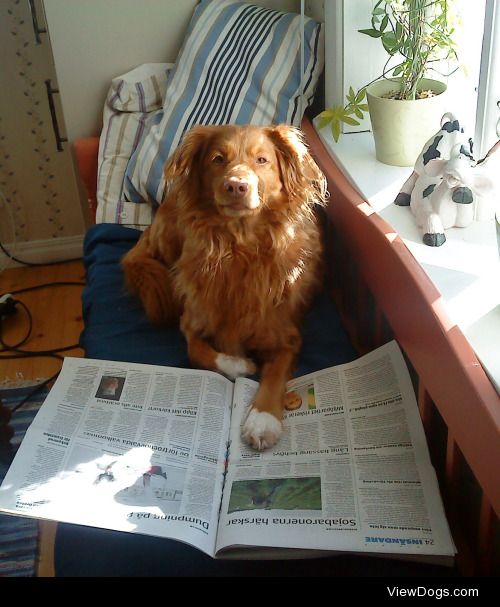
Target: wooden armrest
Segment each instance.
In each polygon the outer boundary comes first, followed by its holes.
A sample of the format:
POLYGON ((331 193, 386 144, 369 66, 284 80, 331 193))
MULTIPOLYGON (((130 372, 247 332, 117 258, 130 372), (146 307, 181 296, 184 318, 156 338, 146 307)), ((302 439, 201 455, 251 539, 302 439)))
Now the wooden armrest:
POLYGON ((73 147, 77 163, 79 173, 86 190, 90 213, 92 221, 95 223, 97 203, 96 193, 97 187, 98 154, 99 144, 99 137, 86 138, 78 139, 73 142, 73 147))

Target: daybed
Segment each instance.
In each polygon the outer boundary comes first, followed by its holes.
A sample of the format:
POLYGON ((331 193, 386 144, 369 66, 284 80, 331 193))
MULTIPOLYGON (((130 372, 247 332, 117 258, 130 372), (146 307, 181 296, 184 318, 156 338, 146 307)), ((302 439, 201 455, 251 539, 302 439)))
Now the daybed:
MULTIPOLYGON (((303 349, 297 374, 344 362, 394 338, 398 340, 410 366, 423 422, 458 551, 456 570, 363 557, 339 557, 309 561, 221 563, 179 543, 147 537, 59 524, 55 549, 57 575, 389 575, 421 575, 492 574, 498 566, 498 514, 500 510, 500 486, 498 479, 500 410, 498 396, 460 330, 449 323, 439 307, 440 295, 398 237, 389 236, 394 232, 356 192, 327 153, 308 119, 301 123, 309 145, 328 180, 330 200, 326 213, 328 283, 305 324, 303 349)), ((148 324, 138 303, 126 294, 119 265, 120 258, 138 239, 142 225, 127 227, 118 223, 139 224, 148 222, 133 208, 138 182, 128 189, 128 199, 113 207, 102 198, 104 173, 101 166, 112 162, 114 171, 123 154, 110 160, 106 147, 113 134, 108 128, 99 138, 77 141, 74 146, 80 174, 87 190, 90 208, 100 223, 89 229, 85 244, 87 283, 83 300, 85 329, 81 339, 88 357, 188 366, 183 338, 176 328, 159 331, 148 324)), ((134 103, 123 94, 128 82, 119 79, 113 84, 106 111, 119 122, 117 103, 134 103)), ((141 108, 136 124, 144 125, 146 116, 155 125, 165 119, 162 108, 141 108)), ((106 194, 111 191, 108 172, 106 194)), ((146 198, 153 194, 146 186, 146 198)))

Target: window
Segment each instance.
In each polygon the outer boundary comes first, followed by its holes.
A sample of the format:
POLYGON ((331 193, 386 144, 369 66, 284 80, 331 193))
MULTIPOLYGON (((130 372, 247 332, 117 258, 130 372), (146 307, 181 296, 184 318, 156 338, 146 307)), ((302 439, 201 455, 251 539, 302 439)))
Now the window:
MULTIPOLYGON (((458 18, 456 38, 461 68, 447 79, 449 110, 453 112, 465 126, 467 133, 481 145, 482 140, 492 142, 495 137, 495 125, 500 112, 496 106, 499 97, 500 71, 500 31, 499 18, 500 8, 494 0, 453 0, 458 18), (476 128, 476 110, 480 127, 476 128)), ((345 102, 345 95, 351 85, 356 91, 379 75, 382 67, 387 59, 387 55, 378 41, 358 33, 358 29, 369 27, 371 11, 376 0, 324 0, 326 38, 325 107, 345 102)), ((346 127, 345 132, 370 131, 370 118, 366 117, 359 127, 346 127)), ((444 74, 448 66, 443 66, 444 74)))
POLYGON ((476 129, 474 138, 479 155, 476 151, 476 156, 483 157, 489 149, 500 136, 499 124, 500 116, 500 7, 495 0, 487 0, 486 5, 484 35, 482 49, 478 95, 476 129))

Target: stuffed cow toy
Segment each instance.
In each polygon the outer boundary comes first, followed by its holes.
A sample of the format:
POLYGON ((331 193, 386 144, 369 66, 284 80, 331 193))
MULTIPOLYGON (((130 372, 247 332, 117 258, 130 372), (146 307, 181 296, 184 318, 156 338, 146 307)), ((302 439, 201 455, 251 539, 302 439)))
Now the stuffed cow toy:
POLYGON ((415 164, 413 173, 403 186, 394 203, 400 206, 409 206, 415 217, 417 225, 423 230, 423 243, 435 247, 440 246, 446 241, 445 230, 452 227, 466 227, 476 220, 490 219, 494 215, 493 192, 495 188, 495 178, 491 160, 499 147, 500 142, 494 145, 484 159, 476 163, 471 154, 471 142, 466 140, 458 120, 452 114, 446 113, 441 120, 441 128, 425 145, 415 164))

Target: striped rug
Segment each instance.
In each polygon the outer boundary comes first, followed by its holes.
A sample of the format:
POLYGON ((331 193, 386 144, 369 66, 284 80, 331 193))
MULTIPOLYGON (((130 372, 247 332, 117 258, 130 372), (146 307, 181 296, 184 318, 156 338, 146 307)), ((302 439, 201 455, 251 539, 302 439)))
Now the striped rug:
MULTIPOLYGON (((38 542, 39 536, 38 521, 22 517, 17 517, 0 514, 0 577, 32 577, 36 575, 36 568, 38 553, 38 542)), ((21 442, 29 425, 30 425, 47 394, 47 390, 45 388, 33 396, 19 409, 13 413, 9 424, 15 434, 10 440, 14 454, 21 442)), ((12 411, 33 389, 32 387, 12 388, 6 388, 0 387, 0 400, 5 408, 12 411)), ((7 471, 11 459, 6 453, 4 444, 0 452, 0 482, 2 481, 7 471)))

